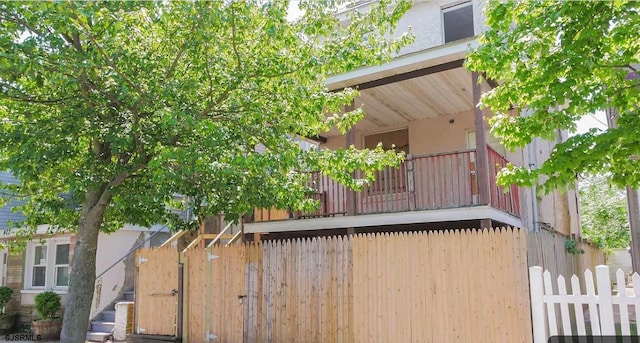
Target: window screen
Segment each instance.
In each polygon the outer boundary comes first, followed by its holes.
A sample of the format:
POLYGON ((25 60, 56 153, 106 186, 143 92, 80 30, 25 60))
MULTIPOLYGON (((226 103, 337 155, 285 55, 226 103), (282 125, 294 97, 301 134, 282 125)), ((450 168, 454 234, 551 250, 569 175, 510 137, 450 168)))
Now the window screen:
POLYGON ((465 38, 474 36, 473 13, 473 9, 471 3, 469 2, 442 10, 445 43, 465 38))

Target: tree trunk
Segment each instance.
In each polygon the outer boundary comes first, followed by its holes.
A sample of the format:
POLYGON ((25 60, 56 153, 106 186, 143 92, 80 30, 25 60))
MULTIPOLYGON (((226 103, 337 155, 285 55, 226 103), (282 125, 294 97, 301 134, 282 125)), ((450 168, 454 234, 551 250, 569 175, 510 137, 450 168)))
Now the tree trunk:
POLYGON ((63 326, 61 336, 61 342, 70 343, 85 343, 89 323, 89 319, 94 292, 96 272, 96 256, 99 230, 103 221, 105 208, 111 198, 103 186, 101 191, 88 191, 84 203, 78 227, 78 238, 73 255, 68 296, 63 318, 63 326))

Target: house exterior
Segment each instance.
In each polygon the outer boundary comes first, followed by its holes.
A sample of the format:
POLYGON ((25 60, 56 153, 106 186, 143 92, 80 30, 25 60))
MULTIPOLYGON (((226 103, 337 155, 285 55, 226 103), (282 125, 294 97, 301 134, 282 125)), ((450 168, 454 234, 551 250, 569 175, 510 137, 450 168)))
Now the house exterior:
MULTIPOLYGON (((53 235, 47 234, 48 225, 39 225, 33 239, 27 242, 23 251, 13 254, 6 249, 0 251, 0 286, 8 286, 15 290, 12 301, 7 305, 7 313, 20 313, 20 321, 23 326, 30 325, 31 320, 35 318, 34 303, 35 296, 45 290, 52 290, 60 295, 63 307, 67 299, 70 268, 77 236, 71 232, 53 235)), ((121 229, 111 234, 99 233, 96 266, 97 277, 91 314, 91 318, 95 318, 106 308, 110 307, 115 300, 134 287, 135 265, 133 251, 139 247, 158 246, 170 236, 166 227, 158 225, 148 228, 127 225, 121 229)), ((0 243, 8 243, 16 238, 16 232, 12 224, 26 218, 12 209, 23 201, 13 200, 0 209, 0 243)), ((8 172, 0 172, 0 181, 6 184, 19 182, 8 172)))
MULTIPOLYGON (((496 173, 507 163, 535 167, 547 158, 554 145, 567 138, 567 133, 559 131, 555 141, 536 140, 527 148, 508 152, 490 132, 485 120, 491 113, 476 106, 480 95, 498 84, 493 80, 477 83, 479 76, 462 68, 466 54, 478 44, 476 38, 483 30, 482 0, 462 1, 417 1, 400 22, 396 34, 402 34, 410 25, 416 41, 401 51, 393 60, 383 65, 363 67, 348 73, 329 77, 327 87, 332 90, 350 87, 359 89, 360 95, 351 106, 363 108, 366 117, 344 136, 334 130, 323 134, 319 146, 330 150, 353 145, 358 148, 373 148, 380 142, 387 150, 392 147, 407 154, 406 161, 397 168, 389 168, 378 173, 375 182, 358 192, 353 192, 322 175, 314 175, 312 185, 316 190, 314 198, 320 201, 320 208, 315 213, 301 213, 272 209, 255 209, 252 223, 247 223, 244 229, 248 239, 264 239, 377 231, 508 226, 526 227, 531 230, 546 229, 568 236, 580 234, 575 187, 565 192, 555 192, 545 195, 535 190, 512 186, 506 194, 496 183, 496 173)), ((359 1, 345 11, 366 11, 373 1, 359 1)), ((512 115, 522 115, 523 110, 513 109, 512 115)))

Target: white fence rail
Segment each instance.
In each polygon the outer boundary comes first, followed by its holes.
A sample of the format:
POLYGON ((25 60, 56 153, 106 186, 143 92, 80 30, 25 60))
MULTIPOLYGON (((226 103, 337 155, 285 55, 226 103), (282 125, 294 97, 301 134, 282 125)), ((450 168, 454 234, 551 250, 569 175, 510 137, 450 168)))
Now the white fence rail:
POLYGON ((631 323, 636 321, 630 321, 629 305, 633 306, 632 315, 640 319, 640 276, 636 273, 632 276, 633 286, 633 294, 628 296, 626 286, 626 276, 620 268, 616 273, 617 295, 613 295, 611 286, 608 266, 601 265, 596 267, 596 282, 595 286, 592 271, 586 270, 584 274, 584 288, 582 288, 578 276, 574 275, 570 278, 570 293, 568 293, 566 280, 562 275, 558 277, 554 285, 550 272, 539 267, 530 267, 530 290, 534 343, 542 343, 552 336, 570 336, 575 335, 584 336, 588 334, 592 336, 611 336, 620 335, 627 336, 631 335, 631 323), (619 332, 616 332, 616 324, 619 324, 619 332), (587 318, 583 308, 587 307, 587 318), (584 295, 581 289, 587 290, 584 295))

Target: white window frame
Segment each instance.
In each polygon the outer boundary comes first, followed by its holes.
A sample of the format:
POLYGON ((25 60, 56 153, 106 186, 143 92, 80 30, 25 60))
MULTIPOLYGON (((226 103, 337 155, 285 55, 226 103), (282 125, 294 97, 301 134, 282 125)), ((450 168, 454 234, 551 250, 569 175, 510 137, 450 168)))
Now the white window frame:
POLYGON ((25 252, 25 268, 23 290, 42 290, 46 289, 57 290, 67 290, 69 286, 56 286, 56 272, 58 267, 65 267, 69 268, 71 264, 59 265, 56 264, 56 249, 58 245, 70 244, 70 237, 57 237, 46 239, 42 242, 40 240, 36 240, 28 242, 25 252), (46 246, 47 250, 46 260, 45 285, 43 286, 32 286, 33 278, 33 268, 38 265, 34 264, 35 251, 37 246, 46 246))
POLYGON ((472 37, 476 36, 475 27, 475 19, 474 15, 475 11, 473 9, 473 0, 463 0, 461 1, 455 2, 442 7, 441 6, 440 12, 442 39, 442 44, 446 44, 446 41, 444 15, 447 12, 453 11, 464 7, 469 6, 472 8, 472 18, 474 25, 474 33, 472 37))
POLYGON ((8 255, 8 250, 9 249, 5 248, 0 250, 0 264, 1 262, 0 269, 0 286, 6 286, 7 284, 7 279, 8 255))

